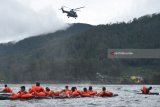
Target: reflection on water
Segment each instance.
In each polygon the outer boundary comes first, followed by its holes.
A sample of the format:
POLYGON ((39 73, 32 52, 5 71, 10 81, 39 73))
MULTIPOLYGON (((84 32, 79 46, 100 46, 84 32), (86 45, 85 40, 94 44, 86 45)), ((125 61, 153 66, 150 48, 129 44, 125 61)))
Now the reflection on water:
MULTIPOLYGON (((37 99, 31 100, 21 100, 23 101, 17 100, 13 101, 7 100, 1 100, 0 103, 0 107, 65 107, 63 106, 68 107, 104 107, 160 107, 160 95, 144 95, 136 94, 141 87, 140 85, 92 85, 96 90, 101 90, 101 88, 102 86, 106 86, 107 90, 114 91, 112 92, 116 93, 120 95, 116 97, 104 98, 96 98, 98 97, 90 98, 82 98, 64 99, 53 99, 35 100, 37 99)), ((42 84, 42 86, 46 87, 47 86, 54 90, 58 90, 63 89, 65 85, 46 84, 42 84)), ((160 86, 155 85, 151 85, 153 86, 153 88, 152 92, 160 92, 160 86)), ((80 85, 77 84, 73 85, 69 85, 70 87, 73 86, 77 86, 79 90, 80 89, 83 89, 83 87, 87 87, 91 85, 88 84, 89 85, 80 85)), ((18 91, 21 84, 15 85, 14 83, 14 85, 10 85, 16 93, 17 90, 18 91)), ((29 84, 24 85, 26 86, 28 89, 31 85, 29 84)), ((2 83, 0 86, 3 87, 2 83)), ((23 85, 25 84, 22 84, 23 85)))

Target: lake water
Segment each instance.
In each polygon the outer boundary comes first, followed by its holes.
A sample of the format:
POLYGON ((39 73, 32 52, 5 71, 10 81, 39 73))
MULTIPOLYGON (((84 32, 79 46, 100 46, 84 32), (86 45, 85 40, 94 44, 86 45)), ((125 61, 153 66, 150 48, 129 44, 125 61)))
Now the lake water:
MULTIPOLYGON (((39 99, 21 101, 19 100, 0 100, 0 107, 160 107, 160 95, 146 95, 136 94, 140 88, 143 86, 141 85, 92 85, 94 89, 100 91, 103 86, 105 86, 107 90, 109 90, 117 94, 119 94, 119 96, 115 97, 102 98, 98 97, 90 98, 80 98, 62 99, 49 99, 37 100, 39 99)), ((54 90, 58 90, 63 89, 65 85, 61 84, 62 85, 48 84, 43 84, 41 85, 45 87, 47 86, 54 90)), ((82 84, 80 85, 76 84, 74 85, 69 85, 70 87, 75 86, 77 86, 78 89, 82 89, 85 87, 87 87, 91 85, 89 84, 82 84)), ((20 86, 24 85, 24 84, 20 84, 16 85, 14 84, 8 85, 13 88, 14 92, 18 91, 20 86)), ((153 89, 152 88, 152 92, 160 92, 160 86, 158 85, 152 85, 153 89)), ((26 84, 25 85, 27 88, 31 87, 31 84, 26 84)), ((3 86, 1 83, 0 87, 2 88, 3 86)))

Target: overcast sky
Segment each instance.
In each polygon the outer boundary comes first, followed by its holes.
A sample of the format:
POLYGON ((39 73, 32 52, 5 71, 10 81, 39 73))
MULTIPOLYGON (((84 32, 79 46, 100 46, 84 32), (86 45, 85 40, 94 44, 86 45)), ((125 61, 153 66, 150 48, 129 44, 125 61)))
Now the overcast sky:
POLYGON ((57 30, 66 28, 67 26, 66 22, 67 23, 87 23, 95 25, 102 24, 110 23, 111 22, 113 23, 119 21, 119 22, 132 20, 133 18, 142 16, 147 14, 158 13, 159 13, 160 7, 160 0, 0 0, 0 43, 4 42, 15 41, 20 40, 27 37, 40 34, 43 33, 53 32, 57 30), (62 6, 67 6, 71 8, 75 8, 83 6, 85 6, 78 14, 79 17, 77 19, 71 18, 67 18, 65 13, 64 15, 60 10, 57 10, 62 6))

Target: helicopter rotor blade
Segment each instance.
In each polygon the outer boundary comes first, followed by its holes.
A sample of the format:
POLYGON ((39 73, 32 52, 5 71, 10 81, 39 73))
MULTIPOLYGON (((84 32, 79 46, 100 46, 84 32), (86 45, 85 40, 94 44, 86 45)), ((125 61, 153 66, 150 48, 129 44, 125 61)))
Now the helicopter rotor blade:
POLYGON ((62 5, 60 9, 57 10, 61 10, 65 7, 63 6, 62 5))
POLYGON ((76 8, 73 10, 77 10, 85 7, 84 5, 83 7, 76 8))
POLYGON ((79 10, 73 10, 76 11, 81 11, 79 10))
POLYGON ((62 6, 65 8, 72 9, 66 6, 62 6))

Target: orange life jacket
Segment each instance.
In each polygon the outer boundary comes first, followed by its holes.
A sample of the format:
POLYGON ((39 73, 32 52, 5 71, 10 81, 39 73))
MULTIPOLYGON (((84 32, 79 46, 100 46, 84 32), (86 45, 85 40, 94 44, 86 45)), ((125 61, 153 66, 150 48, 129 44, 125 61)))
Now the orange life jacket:
POLYGON ((46 96, 54 96, 54 92, 52 90, 44 92, 46 93, 46 96))
POLYGON ((113 95, 113 93, 109 91, 107 91, 106 90, 105 95, 109 96, 113 95))
POLYGON ((42 97, 47 95, 46 94, 45 92, 35 92, 35 94, 34 95, 42 97))
POLYGON ((19 94, 18 93, 14 93, 8 98, 15 99, 19 98, 19 94))
POLYGON ((29 90, 29 93, 34 94, 35 92, 36 85, 32 85, 32 86, 33 87, 29 88, 28 92, 29 90))
POLYGON ((31 98, 33 95, 25 91, 19 91, 18 93, 18 97, 26 99, 24 98, 31 98))
POLYGON ((21 97, 21 95, 23 95, 27 92, 23 92, 19 91, 18 93, 14 93, 9 97, 12 99, 16 99, 21 97))
POLYGON ((60 91, 55 91, 54 96, 59 96, 60 95, 60 91))
POLYGON ((32 85, 31 89, 33 89, 33 91, 36 87, 36 85, 32 85))
POLYGON ((146 86, 143 86, 141 90, 143 94, 146 94, 147 93, 147 89, 146 86))
POLYGON ((85 91, 81 92, 81 96, 84 97, 90 97, 91 95, 87 92, 83 92, 85 91))
POLYGON ((44 88, 40 86, 36 86, 35 89, 36 92, 44 92, 44 88))
POLYGON ((71 90, 67 89, 65 89, 60 92, 64 95, 68 95, 69 94, 71 90))
POLYGON ((20 96, 26 94, 28 93, 25 91, 21 91, 21 89, 18 93, 20 96))
POLYGON ((33 97, 33 95, 29 93, 22 95, 21 96, 22 99, 31 98, 33 97))
POLYGON ((75 90, 80 94, 84 91, 81 90, 75 90))
POLYGON ((32 87, 28 90, 30 91, 28 92, 33 94, 39 92, 45 92, 44 88, 40 86, 32 85, 32 87))
POLYGON ((5 87, 3 90, 3 92, 12 93, 12 89, 9 87, 5 87))
POLYGON ((97 91, 95 90, 88 90, 88 93, 91 95, 96 95, 97 93, 97 91))
POLYGON ((78 91, 76 89, 73 93, 73 91, 70 92, 70 96, 75 97, 79 95, 80 95, 78 91))
POLYGON ((96 96, 109 96, 113 95, 113 93, 109 91, 103 91, 99 92, 96 96))
POLYGON ((28 92, 31 94, 34 94, 34 90, 33 92, 32 88, 29 88, 28 92))

